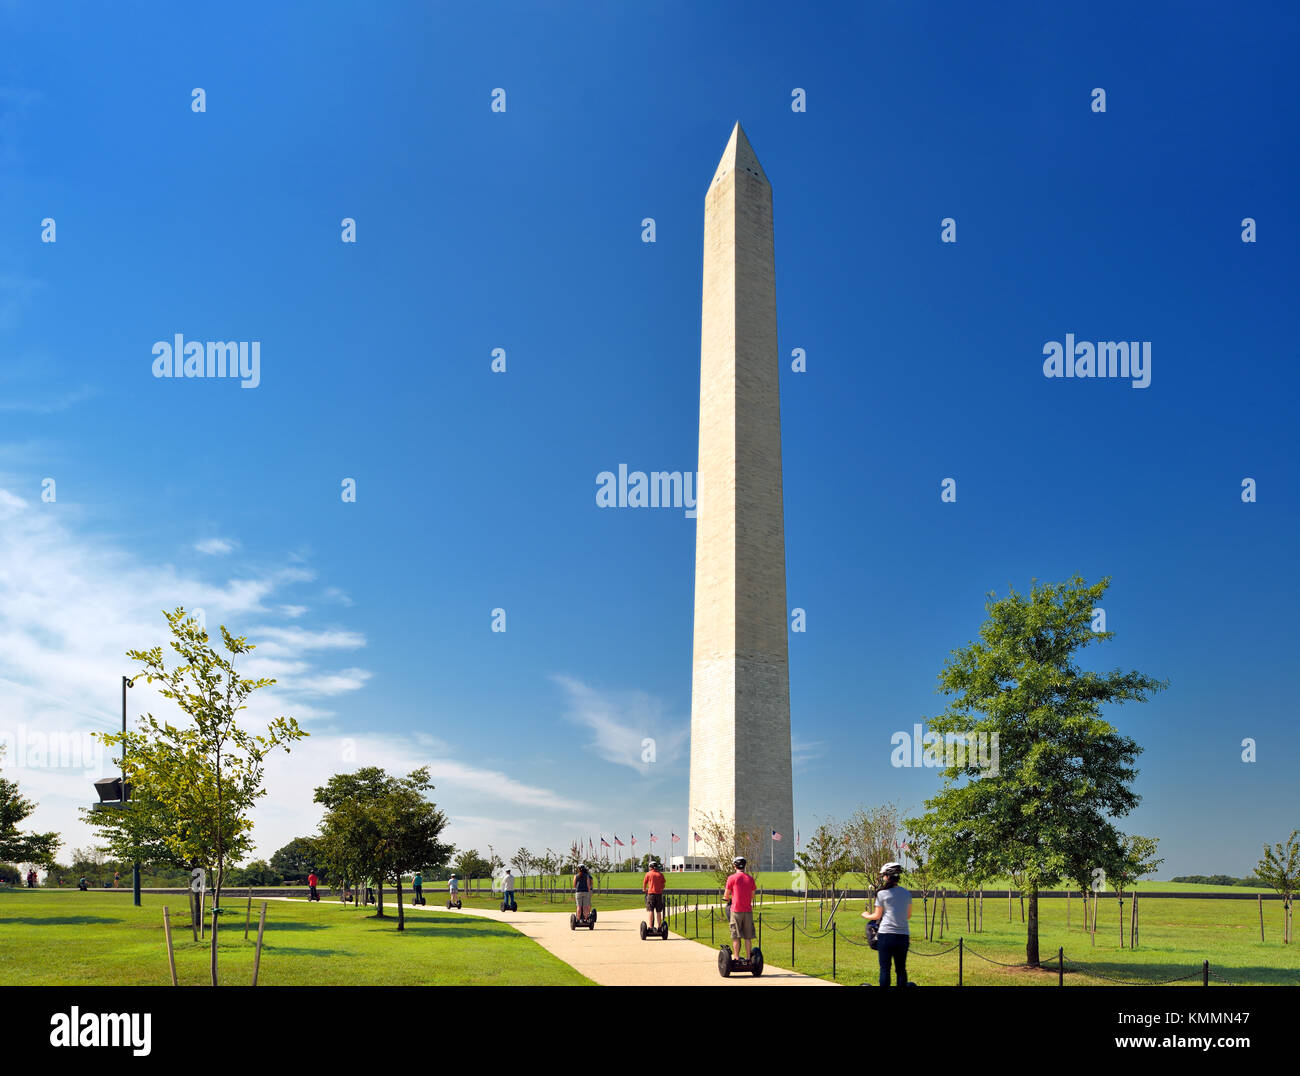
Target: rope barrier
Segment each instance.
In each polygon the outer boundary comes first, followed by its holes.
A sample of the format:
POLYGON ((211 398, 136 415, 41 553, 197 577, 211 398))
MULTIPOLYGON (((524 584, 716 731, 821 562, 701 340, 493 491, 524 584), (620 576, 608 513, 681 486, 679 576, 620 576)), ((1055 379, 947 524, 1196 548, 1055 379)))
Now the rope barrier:
POLYGON ((1201 969, 1197 969, 1192 974, 1165 980, 1122 980, 1090 969, 1085 965, 1078 965, 1068 961, 1066 963, 1067 970, 1081 971, 1087 975, 1120 985, 1147 986, 1160 986, 1197 979, 1201 977, 1201 969))
POLYGON ((1021 967, 1026 966, 1025 962, 1009 963, 1004 963, 985 956, 972 949, 966 944, 965 952, 970 953, 989 963, 1008 968, 1021 967))

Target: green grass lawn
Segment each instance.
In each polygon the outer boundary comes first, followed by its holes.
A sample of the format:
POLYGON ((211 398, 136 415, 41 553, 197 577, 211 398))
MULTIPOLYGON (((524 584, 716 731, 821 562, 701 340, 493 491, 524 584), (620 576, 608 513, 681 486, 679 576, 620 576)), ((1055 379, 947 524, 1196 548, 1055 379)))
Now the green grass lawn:
MULTIPOLYGON (((1146 984, 1192 975, 1189 985, 1201 985, 1201 961, 1209 959, 1213 986, 1218 979, 1241 985, 1300 985, 1300 945, 1281 943, 1282 902, 1265 902, 1265 942, 1260 942, 1258 906, 1252 901, 1141 898, 1140 903, 1140 948, 1128 949, 1129 899, 1124 902, 1124 948, 1120 947, 1118 912, 1115 899, 1101 899, 1095 944, 1083 927, 1081 901, 1070 900, 1070 926, 1064 898, 1040 900, 1040 959, 1053 965, 1050 971, 1000 967, 981 958, 1022 965, 1025 951, 1025 929, 1016 900, 1008 922, 1007 900, 984 899, 983 932, 967 928, 965 899, 947 897, 948 928, 931 942, 922 938, 920 899, 916 900, 912 923, 913 939, 908 961, 908 975, 924 985, 956 985, 958 978, 958 953, 948 950, 964 935, 963 983, 967 985, 1057 985, 1055 962, 1058 946, 1065 948, 1065 985, 1107 985, 1107 978, 1146 984)), ((832 939, 805 937, 805 906, 801 901, 756 906, 763 918, 762 948, 767 959, 780 966, 791 966, 791 916, 795 919, 794 968, 829 980, 832 969, 832 939)), ((878 955, 864 944, 863 900, 844 903, 836 917, 836 981, 843 983, 875 982, 878 974, 878 955)), ((710 938, 709 914, 701 907, 697 934, 693 902, 689 912, 670 918, 670 929, 708 945, 727 942, 727 928, 719 913, 710 938)), ((807 903, 807 934, 819 932, 819 904, 815 899, 807 903)))
MULTIPOLYGON (((384 921, 372 918, 374 910, 340 906, 337 902, 306 903, 271 900, 269 904, 258 985, 585 985, 589 980, 508 925, 483 919, 421 909, 407 914, 405 932, 396 932, 395 906, 386 901, 384 921)), ((210 936, 201 942, 192 941, 184 895, 143 895, 140 909, 133 906, 129 892, 112 893, 15 889, 0 892, 0 981, 8 985, 166 985, 170 983, 163 926, 163 907, 170 906, 178 977, 181 985, 209 983, 210 936)), ((218 974, 221 984, 250 984, 260 902, 255 898, 249 940, 243 940, 246 901, 231 894, 223 904, 232 911, 220 916, 218 974)))

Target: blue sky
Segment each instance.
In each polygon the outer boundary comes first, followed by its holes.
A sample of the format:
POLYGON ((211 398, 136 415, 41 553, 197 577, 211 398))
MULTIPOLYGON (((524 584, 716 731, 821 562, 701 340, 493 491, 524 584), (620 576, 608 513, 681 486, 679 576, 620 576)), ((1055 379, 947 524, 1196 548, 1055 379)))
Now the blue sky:
MULTIPOLYGON (((256 668, 281 680, 265 707, 296 714, 314 737, 272 771, 256 834, 264 854, 315 825, 311 786, 354 764, 430 765, 457 844, 560 846, 576 836, 681 831, 685 827, 695 523, 678 511, 597 508, 596 474, 618 468, 693 471, 697 460, 702 199, 733 123, 740 118, 774 188, 789 604, 806 610, 808 631, 790 636, 796 822, 806 835, 818 819, 884 800, 914 810, 935 786, 933 771, 892 768, 889 737, 942 708, 934 680, 948 652, 976 636, 986 592, 1043 580, 1113 575, 1099 666, 1137 668, 1172 682, 1155 701, 1107 714, 1146 748, 1130 830, 1162 838, 1163 874, 1247 870, 1300 821, 1291 667, 1297 639, 1295 370, 1297 15, 1276 4, 1218 13, 1206 5, 1089 5, 1072 16, 1029 3, 988 12, 928 3, 809 15, 784 7, 494 5, 479 15, 427 4, 323 5, 292 15, 238 3, 176 17, 161 5, 0 6, 0 726, 29 742, 113 725, 125 648, 161 642, 161 607, 185 603, 264 642, 256 668), (1066 337, 1152 342, 1152 385, 1043 377, 1043 345, 1066 337), (152 377, 153 343, 185 338, 261 342, 261 384, 152 377), (644 735, 661 745, 655 765, 639 764, 644 735), (808 372, 790 372, 792 349, 806 349, 808 372), (957 243, 940 242, 942 218, 955 218, 957 243), (357 243, 340 242, 342 218, 356 220, 357 243), (1242 218, 1257 220, 1258 242, 1242 243, 1242 218), (1242 503, 1242 478, 1257 480, 1258 502, 1242 503), (1258 761, 1240 761, 1244 737, 1258 740, 1258 761), (957 479, 957 503, 939 501, 946 477, 957 479), (492 349, 506 349, 507 372, 490 371, 492 349)), ((67 766, 26 765, 11 747, 4 768, 42 801, 34 821, 88 843, 74 813, 90 783, 67 766)))

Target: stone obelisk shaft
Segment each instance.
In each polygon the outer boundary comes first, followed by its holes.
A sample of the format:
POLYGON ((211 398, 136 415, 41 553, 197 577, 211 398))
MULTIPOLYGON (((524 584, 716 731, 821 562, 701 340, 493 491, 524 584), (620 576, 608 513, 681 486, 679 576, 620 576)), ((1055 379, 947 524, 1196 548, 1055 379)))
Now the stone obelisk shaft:
MULTIPOLYGON (((758 837, 761 861, 750 866, 767 869, 774 851, 776 870, 790 869, 794 844, 778 358, 771 187, 740 125, 736 124, 705 199, 703 274, 699 467, 691 735, 690 820, 694 831, 704 814, 722 815, 758 837), (780 843, 769 843, 772 829, 782 834, 780 843)), ((703 853, 691 840, 686 851, 703 853)))

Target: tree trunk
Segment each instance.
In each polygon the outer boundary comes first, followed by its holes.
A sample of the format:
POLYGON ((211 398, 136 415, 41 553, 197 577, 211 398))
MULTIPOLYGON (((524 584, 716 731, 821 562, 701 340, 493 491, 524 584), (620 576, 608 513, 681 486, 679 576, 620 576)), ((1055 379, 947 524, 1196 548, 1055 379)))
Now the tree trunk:
POLYGON ((402 897, 401 877, 399 872, 397 879, 396 886, 396 895, 398 919, 397 931, 401 932, 404 931, 404 909, 402 897))
POLYGON ((1027 964, 1034 967, 1039 966, 1038 909, 1038 888, 1036 882, 1029 885, 1029 903, 1027 925, 1026 950, 1027 964))
POLYGON ((384 918, 383 903, 383 887, 382 878, 376 879, 377 912, 376 918, 384 918))

